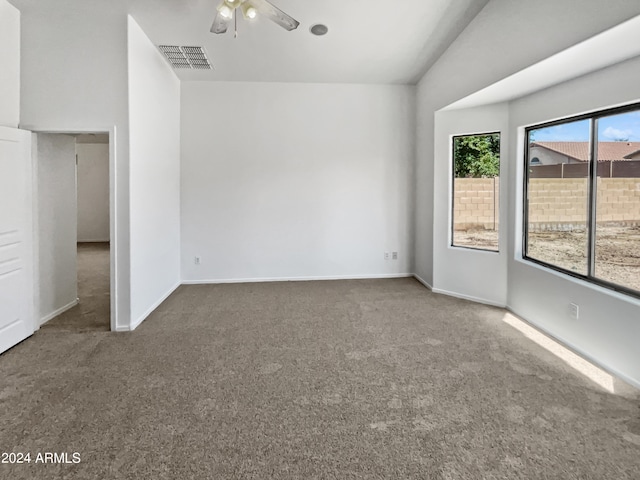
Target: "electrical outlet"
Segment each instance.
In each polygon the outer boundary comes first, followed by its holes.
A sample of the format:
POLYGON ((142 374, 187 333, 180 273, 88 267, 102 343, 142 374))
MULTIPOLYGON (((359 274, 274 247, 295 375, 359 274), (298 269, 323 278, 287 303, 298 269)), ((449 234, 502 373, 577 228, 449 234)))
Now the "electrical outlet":
POLYGON ((385 260, 389 260, 389 252, 384 252, 384 258, 385 260))
POLYGON ((199 256, 195 256, 194 259, 194 264, 196 265, 200 265, 201 261, 201 258, 199 256))
POLYGON ((570 317, 574 319, 578 319, 579 317, 579 307, 578 305, 574 303, 570 303, 569 306, 569 313, 570 317))
POLYGON ((398 252, 392 252, 392 258, 393 260, 397 260, 398 258, 398 252))

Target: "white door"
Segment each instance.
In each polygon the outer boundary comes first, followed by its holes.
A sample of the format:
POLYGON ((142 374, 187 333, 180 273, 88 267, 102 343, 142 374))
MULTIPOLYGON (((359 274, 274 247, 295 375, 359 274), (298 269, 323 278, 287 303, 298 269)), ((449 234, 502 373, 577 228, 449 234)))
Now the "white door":
POLYGON ((32 193, 31 134, 27 131, 4 127, 0 127, 0 354, 31 335, 34 331, 33 306, 33 290, 32 193))

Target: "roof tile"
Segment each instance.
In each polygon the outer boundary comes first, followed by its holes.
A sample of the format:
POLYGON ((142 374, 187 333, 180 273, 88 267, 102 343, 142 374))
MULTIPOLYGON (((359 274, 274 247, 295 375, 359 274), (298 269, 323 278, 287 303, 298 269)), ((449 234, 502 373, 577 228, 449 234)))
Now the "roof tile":
MULTIPOLYGON (((626 157, 640 150, 640 142, 598 142, 598 161, 624 161, 629 159, 624 157, 626 157)), ((539 142, 537 141, 530 144, 539 146, 554 151, 583 162, 588 161, 589 155, 589 142, 539 142)))

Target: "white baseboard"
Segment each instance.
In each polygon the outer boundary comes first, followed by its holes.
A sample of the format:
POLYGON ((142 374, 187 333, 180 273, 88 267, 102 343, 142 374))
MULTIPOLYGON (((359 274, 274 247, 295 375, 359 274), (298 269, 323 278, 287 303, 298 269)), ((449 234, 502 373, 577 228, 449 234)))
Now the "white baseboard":
POLYGON ((414 274, 406 273, 398 274, 384 274, 362 275, 330 276, 291 277, 268 277, 229 279, 214 279, 192 280, 183 280, 182 284, 188 285, 207 284, 251 283, 276 282, 284 282, 291 281, 295 282, 302 281, 346 280, 380 279, 391 278, 403 278, 412 277, 414 274))
POLYGON ((109 243, 111 239, 107 238, 105 239, 79 239, 78 238, 77 243, 109 243))
POLYGON ((442 294, 474 302, 502 308, 505 308, 505 304, 477 297, 471 296, 449 291, 436 288, 431 288, 434 293, 442 294))
POLYGON ((77 297, 75 300, 60 308, 41 318, 40 322, 40 326, 44 325, 45 323, 49 321, 68 310, 74 307, 79 304, 79 300, 77 297))
POLYGON ((432 285, 431 285, 418 275, 414 273, 413 276, 413 277, 421 283, 427 288, 433 291, 433 289, 432 285))
POLYGON ((135 320, 130 324, 129 328, 125 327, 120 327, 116 326, 116 332, 133 331, 165 300, 181 285, 181 282, 177 282, 158 300, 145 311, 139 318, 135 320))

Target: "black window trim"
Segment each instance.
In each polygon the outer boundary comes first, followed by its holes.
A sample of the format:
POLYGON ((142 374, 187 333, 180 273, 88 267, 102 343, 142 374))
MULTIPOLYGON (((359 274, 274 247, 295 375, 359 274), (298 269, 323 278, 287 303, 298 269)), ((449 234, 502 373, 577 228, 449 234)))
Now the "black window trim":
MULTIPOLYGON (((454 245, 455 198, 455 139, 470 136, 483 136, 498 135, 500 143, 500 160, 499 172, 502 168, 502 136, 501 131, 491 131, 489 132, 485 132, 471 133, 452 135, 450 139, 451 157, 451 197, 450 195, 451 203, 450 211, 451 215, 450 228, 451 238, 449 244, 449 248, 461 249, 484 252, 495 254, 501 254, 500 248, 501 228, 498 229, 498 245, 497 249, 492 249, 463 245, 454 245)), ((499 193, 498 204, 500 204, 500 195, 499 193)), ((499 192, 503 192, 501 188, 499 192)))
POLYGON ((597 144, 598 120, 602 118, 625 113, 640 111, 640 103, 636 103, 614 107, 537 124, 525 127, 524 140, 525 144, 524 153, 523 198, 522 251, 522 259, 566 275, 575 278, 636 298, 640 298, 640 290, 636 290, 598 278, 594 275, 595 271, 595 240, 594 227, 596 223, 597 187, 597 161, 591 161, 597 157, 597 144), (556 126, 576 122, 583 120, 590 120, 590 133, 589 144, 590 159, 588 175, 589 188, 588 195, 587 249, 588 274, 584 275, 528 256, 527 247, 527 241, 529 230, 528 212, 529 200, 528 190, 529 180, 529 135, 532 130, 556 126))

